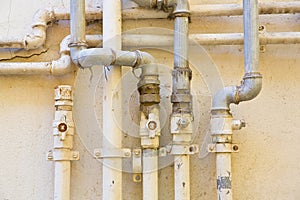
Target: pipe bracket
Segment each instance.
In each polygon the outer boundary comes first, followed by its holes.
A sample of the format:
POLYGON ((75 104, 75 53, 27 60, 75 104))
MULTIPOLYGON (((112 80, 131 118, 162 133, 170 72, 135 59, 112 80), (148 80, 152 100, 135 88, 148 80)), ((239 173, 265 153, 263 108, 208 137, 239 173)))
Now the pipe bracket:
POLYGON ((162 157, 169 155, 191 155, 195 154, 199 152, 199 145, 193 144, 189 145, 168 145, 164 147, 159 148, 159 156, 162 157))
POLYGON ((133 149, 132 156, 132 165, 133 181, 136 182, 141 182, 142 180, 142 150, 140 149, 133 149))
POLYGON ((94 156, 96 159, 111 158, 130 158, 131 156, 131 149, 127 148, 121 149, 104 149, 98 148, 94 150, 94 156))
POLYGON ((77 151, 71 151, 68 149, 57 149, 53 151, 51 149, 47 154, 47 160, 52 161, 72 161, 79 160, 79 152, 77 151))
POLYGON ((208 152, 213 153, 231 153, 238 152, 239 150, 239 148, 237 144, 227 143, 218 143, 216 144, 209 144, 208 147, 208 152))

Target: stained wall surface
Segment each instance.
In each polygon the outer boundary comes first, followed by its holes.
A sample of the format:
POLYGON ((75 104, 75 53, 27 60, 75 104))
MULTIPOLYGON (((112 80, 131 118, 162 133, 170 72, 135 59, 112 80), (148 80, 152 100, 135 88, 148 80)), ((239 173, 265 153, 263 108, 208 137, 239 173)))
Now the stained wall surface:
MULTIPOLYGON (((93 159, 93 149, 101 147, 102 112, 102 86, 99 80, 105 76, 99 72, 99 66, 90 70, 76 70, 68 75, 56 77, 48 76, 0 76, 0 125, 1 129, 0 150, 0 200, 40 200, 53 199, 53 163, 46 160, 46 154, 53 146, 52 123, 54 112, 54 87, 60 84, 70 84, 74 86, 74 112, 76 123, 75 150, 80 151, 81 160, 72 163, 72 179, 71 188, 72 200, 92 200, 101 199, 102 193, 101 161, 93 159), (86 104, 91 101, 93 105, 86 104)), ((234 199, 244 200, 296 200, 300 194, 300 147, 298 143, 300 128, 299 90, 300 76, 299 57, 300 47, 297 43, 292 45, 265 45, 265 51, 260 53, 260 65, 263 76, 263 90, 257 98, 251 101, 232 106, 232 113, 235 118, 246 120, 247 127, 234 133, 234 142, 239 144, 240 151, 232 156, 233 184, 234 199)), ((191 200, 216 200, 215 155, 207 153, 205 149, 210 140, 209 133, 210 110, 212 94, 223 85, 235 85, 239 83, 243 74, 243 46, 198 46, 190 50, 190 63, 193 69, 193 79, 192 83, 195 120, 194 143, 201 145, 200 153, 191 157, 191 200), (215 72, 213 76, 207 76, 208 72, 215 72)), ((30 31, 31 19, 36 10, 47 7, 69 7, 68 0, 0 0, 0 38, 22 37, 30 31)), ((18 49, 0 49, 0 62, 26 62, 49 61, 59 58, 59 43, 69 32, 69 20, 55 22, 47 31, 47 40, 45 45, 39 49, 26 52, 18 49)), ((137 80, 129 68, 124 67, 122 83, 127 86, 123 90, 123 106, 122 117, 116 111, 116 121, 123 121, 123 147, 139 148, 138 129, 138 95, 136 91, 137 80)), ((168 117, 171 111, 170 97, 171 87, 172 54, 169 48, 141 48, 152 54, 160 64, 162 129, 161 146, 170 143, 171 139, 168 129, 168 117)), ((243 32, 242 16, 225 17, 210 17, 192 18, 190 33, 194 34, 207 33, 224 33, 243 32)), ((148 20, 123 20, 123 32, 158 34, 162 32, 172 33, 173 22, 167 19, 148 20)), ((300 14, 284 15, 260 16, 260 24, 266 26, 267 31, 274 32, 300 31, 300 14)), ((161 162, 161 168, 159 172, 159 200, 174 199, 173 166, 170 158, 163 158, 161 162)), ((130 171, 130 161, 124 159, 123 200, 142 199, 142 184, 132 182, 130 171)), ((88 22, 87 34, 102 34, 101 21, 88 22)), ((191 4, 224 3, 242 3, 238 0, 224 1, 217 0, 211 1, 193 0, 191 4)), ((88 7, 101 6, 101 1, 91 0, 86 3, 88 7)), ((124 1, 124 8, 135 6, 131 1, 124 1)), ((270 0, 260 2, 275 2, 270 0)))

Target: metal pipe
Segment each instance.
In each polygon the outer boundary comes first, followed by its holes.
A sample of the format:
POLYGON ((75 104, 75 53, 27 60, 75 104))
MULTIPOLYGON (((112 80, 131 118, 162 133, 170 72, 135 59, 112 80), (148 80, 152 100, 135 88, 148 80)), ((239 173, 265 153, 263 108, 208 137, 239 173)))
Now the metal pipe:
POLYGON ((213 105, 212 110, 229 110, 229 104, 233 103, 237 104, 242 101, 247 101, 252 99, 256 97, 259 93, 261 89, 262 85, 262 77, 258 70, 259 50, 258 27, 258 18, 257 1, 244 0, 244 32, 245 36, 244 43, 244 55, 245 59, 244 63, 245 73, 242 84, 239 86, 228 86, 221 90, 216 93, 213 99, 213 105))
POLYGON ((73 147, 74 125, 72 114, 72 108, 73 104, 72 99, 72 90, 71 86, 65 85, 61 85, 55 88, 55 118, 53 122, 54 149, 48 152, 48 160, 54 161, 55 170, 54 177, 54 200, 70 200, 70 192, 71 170, 71 161, 78 160, 79 158, 79 152, 75 151, 72 151, 73 147))
POLYGON ((72 64, 70 56, 65 54, 62 54, 60 58, 58 60, 54 60, 51 62, 1 62, 0 65, 0 75, 47 75, 60 76, 65 75, 71 72, 73 68, 72 69, 72 64))
MULTIPOLYGON (((188 38, 189 30, 189 23, 190 9, 188 0, 179 0, 171 1, 171 0, 167 2, 169 6, 173 6, 174 8, 173 15, 175 19, 174 26, 174 69, 172 75, 173 84, 171 100, 172 104, 171 124, 171 133, 173 136, 173 149, 182 148, 186 148, 191 143, 192 127, 192 100, 190 88, 192 73, 188 61, 188 50, 189 42, 188 38)), ((190 200, 190 181, 189 155, 184 152, 179 152, 179 154, 175 154, 174 159, 174 182, 175 200, 190 200)))
MULTIPOLYGON (((122 68, 118 66, 109 66, 110 70, 103 69, 106 74, 107 80, 103 79, 103 128, 103 149, 107 150, 114 149, 122 149, 122 121, 116 122, 114 118, 114 112, 111 111, 117 106, 120 110, 117 111, 122 113, 122 94, 116 95, 115 90, 122 77, 122 68)), ((122 23, 121 12, 121 0, 103 0, 103 47, 117 50, 121 50, 121 33, 122 31, 121 27, 122 23)), ((102 190, 103 194, 102 200, 122 200, 122 158, 103 158, 103 169, 102 174, 103 186, 102 190)), ((111 63, 105 66, 113 64, 111 63)), ((122 90, 122 85, 121 88, 120 93, 122 90)))
POLYGON ((144 54, 144 62, 140 66, 142 70, 138 84, 138 89, 140 96, 140 111, 141 115, 140 120, 140 128, 141 144, 143 152, 143 166, 142 170, 143 176, 143 200, 158 200, 158 150, 159 146, 160 126, 160 106, 159 108, 160 99, 159 92, 160 94, 158 67, 153 58, 150 54, 146 54, 138 51, 137 52, 142 59, 144 54))
POLYGON ((181 200, 179 199, 185 200, 190 198, 190 175, 189 171, 190 167, 190 156, 188 155, 181 155, 179 156, 175 156, 174 159, 174 165, 175 193, 175 200, 181 200))
MULTIPOLYGON (((122 35, 122 44, 124 48, 129 47, 155 47, 174 46, 174 36, 166 34, 161 35, 157 34, 150 35, 146 34, 126 34, 126 33, 122 35)), ((189 45, 243 45, 244 43, 244 33, 216 33, 214 34, 189 34, 189 45)), ((300 32, 261 32, 259 35, 259 41, 260 45, 275 44, 296 44, 300 43, 300 32)), ((102 35, 87 35, 86 40, 89 47, 102 46, 102 35)), ((69 51, 69 47, 63 44, 61 49, 66 46, 65 51, 69 51)))
POLYGON ((71 39, 70 44, 69 44, 71 57, 74 64, 78 64, 77 55, 80 51, 81 50, 86 48, 87 46, 85 36, 86 27, 85 23, 85 0, 70 0, 70 13, 71 17, 70 22, 70 27, 71 39))
MULTIPOLYGON (((240 86, 227 86, 216 93, 213 98, 211 122, 211 130, 213 145, 210 145, 210 151, 216 153, 217 171, 216 169, 218 200, 232 200, 231 152, 233 152, 237 149, 232 146, 232 130, 234 129, 232 117, 229 107, 231 103, 237 104, 242 101, 247 101, 256 97, 260 92, 262 85, 262 77, 258 70, 259 60, 259 52, 258 23, 258 4, 257 0, 243 0, 244 8, 244 33, 245 37, 244 42, 244 66, 245 74, 242 82, 240 86)), ((238 127, 241 129, 242 125, 238 127)), ((242 122, 238 123, 242 124, 242 122)))
MULTIPOLYGON (((70 42, 70 36, 66 36, 62 41, 60 45, 60 49, 61 57, 57 60, 50 62, 0 62, 0 75, 48 75, 59 76, 67 74, 73 71, 72 63, 69 54, 70 48, 67 46, 70 42)), ((193 45, 197 44, 204 45, 242 45, 244 42, 244 38, 242 33, 229 33, 227 34, 190 34, 189 39, 189 45, 193 45)), ((174 41, 172 35, 147 35, 126 34, 122 35, 123 47, 134 47, 147 46, 151 47, 172 46, 174 41)), ((259 35, 260 45, 272 44, 296 44, 300 43, 300 32, 265 32, 259 35)), ((91 47, 102 46, 102 35, 87 35, 86 38, 88 46, 91 47)), ((134 60, 138 58, 136 56, 128 56, 129 51, 122 51, 120 52, 116 51, 119 56, 124 55, 129 58, 119 58, 117 62, 119 64, 133 66, 135 65, 123 60, 134 60)), ((141 52, 142 57, 146 58, 149 57, 145 52, 141 52)), ((142 58, 143 63, 149 62, 142 58)))
POLYGON ((71 162, 69 161, 58 161, 54 163, 55 170, 54 177, 54 200, 70 200, 70 190, 71 170, 71 162))
MULTIPOLYGON (((32 29, 31 33, 27 34, 23 37, 17 38, 0 38, 0 48, 23 48, 27 50, 34 49, 41 47, 45 43, 46 37, 46 29, 54 22, 58 20, 70 20, 70 14, 68 10, 60 9, 51 9, 42 9, 37 11, 33 18, 32 29)), ((223 16, 242 15, 243 11, 242 5, 238 4, 217 4, 215 5, 191 5, 191 13, 194 18, 198 17, 209 16, 223 16)), ((259 14, 292 14, 300 12, 300 2, 294 1, 296 2, 268 2, 259 4, 259 14)), ((162 19, 167 18, 168 14, 161 12, 156 12, 151 10, 140 8, 135 8, 133 9, 128 9, 123 11, 122 15, 124 20, 137 19, 162 19)), ((87 20, 95 20, 103 18, 102 14, 102 10, 98 8, 93 8, 86 11, 85 15, 87 20)), ((150 2, 147 0, 146 5, 150 2)))

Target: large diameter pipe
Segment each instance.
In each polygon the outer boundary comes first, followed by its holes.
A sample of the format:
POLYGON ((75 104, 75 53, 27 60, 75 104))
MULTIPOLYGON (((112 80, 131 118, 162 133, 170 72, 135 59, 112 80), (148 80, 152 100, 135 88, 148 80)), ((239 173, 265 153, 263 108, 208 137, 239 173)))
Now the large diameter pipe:
MULTIPOLYGON (((122 77, 121 67, 117 66, 109 66, 110 70, 109 71, 104 68, 107 79, 103 78, 103 126, 103 149, 109 150, 110 149, 122 149, 122 130, 119 128, 123 126, 121 121, 116 122, 112 111, 115 107, 122 108, 122 98, 120 93, 122 90, 118 91, 119 95, 115 95, 115 90, 122 77)), ((121 0, 103 0, 103 47, 117 50, 121 50, 121 25, 122 21, 121 14, 121 0)), ((122 200, 122 158, 103 158, 103 171, 102 175, 103 185, 103 200, 122 200)), ((116 112, 122 112, 120 109, 116 112)))

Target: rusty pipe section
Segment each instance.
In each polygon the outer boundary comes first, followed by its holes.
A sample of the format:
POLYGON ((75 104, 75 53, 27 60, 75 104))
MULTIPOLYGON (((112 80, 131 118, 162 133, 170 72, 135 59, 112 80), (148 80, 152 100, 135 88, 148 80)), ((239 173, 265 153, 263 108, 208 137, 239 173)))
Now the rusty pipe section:
POLYGON ((247 101, 253 99, 258 95, 261 90, 262 84, 262 77, 258 70, 259 64, 259 48, 258 25, 258 12, 257 1, 244 0, 244 61, 245 74, 243 80, 240 86, 229 86, 217 92, 214 97, 213 100, 212 110, 229 110, 229 104, 233 103, 237 104, 243 101, 247 101))

